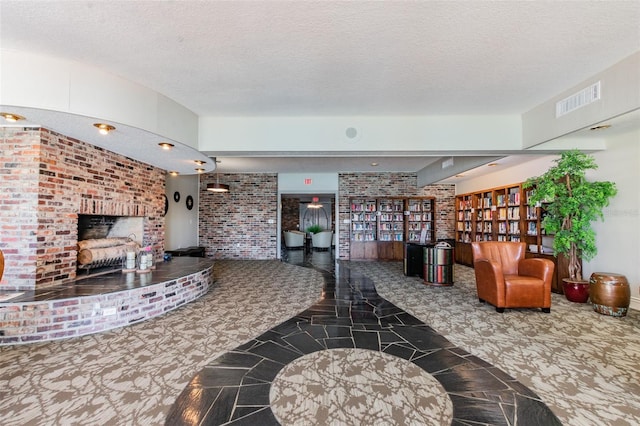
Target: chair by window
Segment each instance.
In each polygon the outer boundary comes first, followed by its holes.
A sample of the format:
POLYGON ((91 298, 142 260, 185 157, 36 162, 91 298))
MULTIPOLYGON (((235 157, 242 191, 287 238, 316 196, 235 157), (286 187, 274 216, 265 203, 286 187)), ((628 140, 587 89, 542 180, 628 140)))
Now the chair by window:
POLYGON ((325 230, 312 234, 312 244, 314 249, 329 249, 331 246, 333 232, 329 230, 325 230))
POLYGON ((551 305, 551 284, 555 266, 551 260, 545 259, 525 259, 526 242, 507 242, 485 241, 472 243, 472 249, 478 297, 481 302, 488 302, 496 307, 496 311, 502 313, 505 308, 542 308, 543 312, 549 313, 551 305))
POLYGON ((290 231, 283 231, 285 246, 288 248, 300 248, 304 246, 305 233, 295 230, 290 231))

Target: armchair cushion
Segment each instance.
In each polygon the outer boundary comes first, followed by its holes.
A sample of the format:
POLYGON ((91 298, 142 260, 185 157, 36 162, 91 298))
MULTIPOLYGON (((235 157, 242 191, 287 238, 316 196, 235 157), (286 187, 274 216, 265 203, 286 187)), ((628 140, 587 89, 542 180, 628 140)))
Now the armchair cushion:
POLYGON ((526 243, 510 242, 490 242, 472 242, 472 249, 478 298, 495 306, 500 313, 506 308, 541 308, 546 312, 550 312, 551 300, 551 283, 554 270, 554 263, 547 259, 525 259, 526 243))

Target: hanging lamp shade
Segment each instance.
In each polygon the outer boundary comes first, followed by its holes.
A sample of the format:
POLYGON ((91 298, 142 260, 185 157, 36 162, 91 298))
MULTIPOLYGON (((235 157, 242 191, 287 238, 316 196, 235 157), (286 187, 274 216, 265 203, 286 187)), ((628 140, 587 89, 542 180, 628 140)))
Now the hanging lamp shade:
POLYGON ((209 191, 219 193, 224 193, 229 192, 229 185, 216 182, 217 183, 208 183, 207 186, 207 191, 209 191))

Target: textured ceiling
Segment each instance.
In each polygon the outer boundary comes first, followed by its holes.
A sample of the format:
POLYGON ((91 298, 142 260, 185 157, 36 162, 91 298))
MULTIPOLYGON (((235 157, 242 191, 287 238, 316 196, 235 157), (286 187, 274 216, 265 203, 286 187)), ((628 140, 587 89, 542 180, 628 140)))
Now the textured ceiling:
POLYGON ((247 116, 436 115, 447 114, 521 114, 626 57, 640 49, 640 1, 321 1, 299 2, 262 1, 0 1, 1 47, 65 58, 92 65, 162 93, 200 115, 247 116))

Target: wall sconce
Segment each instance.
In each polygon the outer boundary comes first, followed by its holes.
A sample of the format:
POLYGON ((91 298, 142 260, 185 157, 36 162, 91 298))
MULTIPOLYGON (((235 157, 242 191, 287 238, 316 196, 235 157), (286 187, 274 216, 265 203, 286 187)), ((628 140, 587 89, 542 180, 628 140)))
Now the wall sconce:
POLYGON ((102 123, 94 123, 93 125, 97 128, 98 128, 99 133, 103 135, 107 135, 110 132, 116 129, 114 126, 108 124, 102 123))
POLYGON ((2 112, 0 112, 0 116, 2 116, 6 121, 14 123, 20 120, 24 120, 26 118, 17 114, 2 112))

